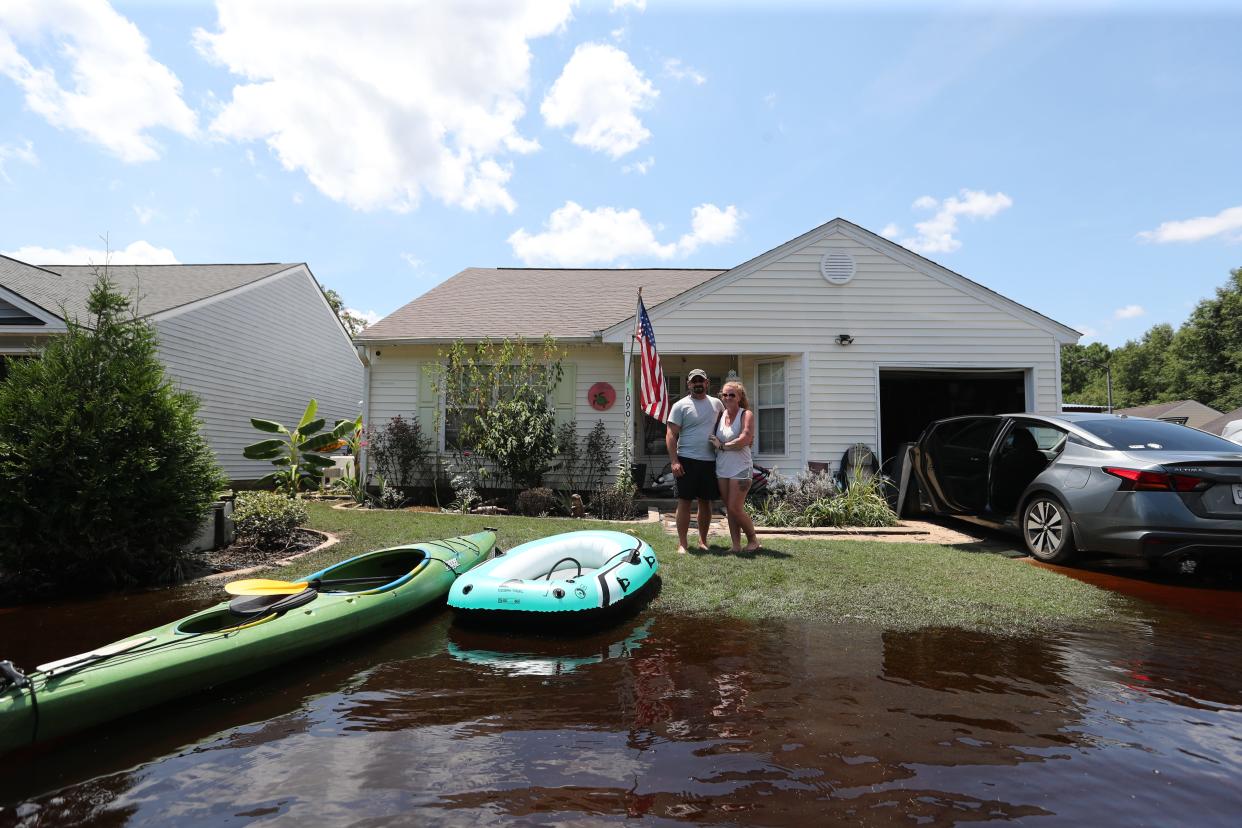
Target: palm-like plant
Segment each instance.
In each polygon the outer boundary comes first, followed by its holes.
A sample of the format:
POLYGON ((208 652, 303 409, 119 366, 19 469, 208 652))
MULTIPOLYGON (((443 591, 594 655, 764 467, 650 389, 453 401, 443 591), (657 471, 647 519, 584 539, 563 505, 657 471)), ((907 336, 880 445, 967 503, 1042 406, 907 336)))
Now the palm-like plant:
POLYGON ((302 490, 318 488, 322 481, 324 468, 334 466, 334 460, 323 455, 340 447, 346 438, 357 431, 361 424, 361 417, 356 420, 339 420, 332 429, 325 431, 325 419, 316 417, 318 401, 311 399, 297 426, 291 430, 274 421, 252 418, 251 424, 260 431, 281 436, 260 441, 244 448, 243 453, 247 459, 268 460, 278 469, 260 479, 260 483, 272 481, 277 489, 292 497, 302 490))

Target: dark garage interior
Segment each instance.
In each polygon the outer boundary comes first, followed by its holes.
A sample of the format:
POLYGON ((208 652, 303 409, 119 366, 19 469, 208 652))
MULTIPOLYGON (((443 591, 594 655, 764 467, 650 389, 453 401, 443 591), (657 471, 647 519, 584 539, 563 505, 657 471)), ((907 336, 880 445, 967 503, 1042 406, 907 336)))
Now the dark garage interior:
POLYGON ((937 369, 929 370, 901 369, 880 370, 881 460, 886 463, 895 455, 902 444, 916 441, 926 425, 935 420, 955 416, 1020 412, 1025 410, 1025 376, 1022 370, 937 369))

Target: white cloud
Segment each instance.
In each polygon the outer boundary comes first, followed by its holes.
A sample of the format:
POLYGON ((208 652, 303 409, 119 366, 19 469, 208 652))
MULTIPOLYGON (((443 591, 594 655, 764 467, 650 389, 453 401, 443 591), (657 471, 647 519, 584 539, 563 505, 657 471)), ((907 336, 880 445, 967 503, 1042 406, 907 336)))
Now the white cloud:
POLYGON ((1074 325, 1074 329, 1082 333, 1084 339, 1089 338, 1098 338, 1100 334, 1099 330, 1089 325, 1074 325))
POLYGON ((171 249, 156 247, 143 239, 132 243, 123 249, 114 249, 110 251, 79 246, 57 249, 34 246, 26 246, 13 251, 5 251, 5 255, 35 265, 93 265, 102 266, 106 263, 117 264, 179 264, 171 249))
POLYGON ((1242 241, 1242 205, 1223 210, 1215 216, 1198 217, 1184 220, 1163 222, 1155 230, 1139 232, 1137 237, 1145 241, 1159 243, 1184 242, 1196 242, 1218 236, 1230 242, 1242 241))
POLYGON ((11 161, 18 161, 31 166, 38 165, 38 157, 34 151, 32 141, 26 140, 23 146, 8 144, 0 144, 0 180, 11 182, 6 170, 6 164, 11 161))
POLYGON ((55 126, 80 133, 128 163, 158 159, 159 146, 149 131, 162 127, 190 137, 197 132, 196 115, 181 99, 181 83, 172 71, 149 55, 147 39, 132 22, 101 0, 42 0, 30 3, 0 2, 0 71, 24 91, 26 106, 55 126), (48 42, 55 44, 56 66, 46 63, 37 64, 28 56, 48 42), (69 89, 61 84, 67 77, 69 89))
POLYGON ((625 52, 609 44, 588 43, 579 45, 542 102, 541 111, 548 125, 554 128, 575 127, 571 140, 576 144, 617 158, 633 150, 650 138, 651 133, 644 127, 636 112, 650 106, 659 93, 645 76, 633 65, 625 52))
POLYGON ((640 12, 645 11, 648 0, 612 0, 612 11, 617 11, 627 7, 631 7, 640 12))
POLYGON ((633 162, 622 167, 622 172, 627 174, 632 173, 636 173, 641 175, 645 175, 651 169, 655 162, 654 156, 649 156, 646 160, 633 162))
POLYGON ((692 67, 684 64, 680 59, 674 58, 665 59, 664 66, 664 70, 665 74, 677 80, 689 80, 695 85, 703 85, 707 79, 702 73, 692 67))
POLYGON ((942 253, 953 252, 961 247, 961 242, 956 237, 959 217, 978 219, 989 219, 1013 205, 1012 199, 1002 192, 991 194, 980 191, 961 189, 960 197, 952 196, 940 201, 926 195, 915 200, 912 207, 919 210, 937 210, 931 219, 914 224, 918 236, 902 239, 901 245, 920 253, 942 253))
POLYGON ((889 239, 894 239, 902 234, 901 228, 895 223, 889 223, 880 231, 880 235, 889 239))
POLYGON ((418 270, 424 263, 423 261, 412 254, 407 252, 403 252, 400 257, 412 268, 418 270))
POLYGON ((133 210, 140 223, 144 225, 149 224, 152 219, 157 213, 156 208, 147 207, 140 205, 133 205, 133 210))
POLYGON ((770 109, 775 108, 778 101, 778 96, 776 92, 768 92, 763 98, 763 103, 770 109))
POLYGON ((568 21, 574 0, 527 0, 523 2, 398 4, 390 3, 338 4, 322 0, 257 3, 240 0, 219 0, 216 31, 196 30, 195 42, 201 52, 243 78, 210 126, 216 134, 240 141, 265 141, 286 170, 302 170, 319 191, 356 209, 412 210, 424 195, 468 209, 514 209, 515 203, 505 186, 512 172, 504 157, 536 150, 539 144, 520 135, 516 126, 524 115, 531 60, 530 40, 556 32, 568 21))
POLYGON ((1114 311, 1113 315, 1115 319, 1127 319, 1136 318, 1142 316, 1146 313, 1145 309, 1141 306, 1136 304, 1130 304, 1114 311))
POLYGON ((373 310, 363 311, 353 308, 345 308, 346 312, 364 320, 367 326, 375 324, 382 318, 380 314, 373 310))
POLYGON ((294 205, 299 205, 303 204, 304 200, 304 195, 300 192, 296 191, 291 194, 291 200, 294 205))
POLYGON ((554 211, 545 224, 545 232, 532 234, 521 228, 507 239, 516 256, 528 265, 576 267, 592 264, 607 264, 637 258, 666 260, 688 255, 703 245, 727 243, 737 235, 742 215, 733 204, 723 209, 711 204, 702 204, 692 210, 690 232, 683 235, 677 241, 662 243, 657 240, 655 230, 636 209, 621 210, 607 206, 588 210, 569 200, 564 206, 554 211))

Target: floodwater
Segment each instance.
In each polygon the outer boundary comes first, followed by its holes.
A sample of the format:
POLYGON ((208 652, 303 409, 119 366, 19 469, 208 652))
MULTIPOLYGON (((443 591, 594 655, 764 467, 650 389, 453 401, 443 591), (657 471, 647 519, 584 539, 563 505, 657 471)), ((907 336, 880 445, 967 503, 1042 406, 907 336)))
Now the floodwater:
MULTIPOLYGON (((571 640, 502 635, 458 628, 446 610, 423 613, 374 636, 242 683, 215 689, 0 761, 0 825, 375 825, 598 824, 642 816, 655 823, 787 825, 936 825, 1016 821, 1026 824, 1235 826, 1242 811, 1242 594, 1234 590, 1191 590, 1087 570, 1080 577, 1137 594, 1135 619, 1105 628, 1011 639, 943 630, 900 632, 837 625, 694 620, 647 611, 606 631, 571 640)), ((26 666, 94 647, 195 609, 211 599, 188 589, 0 612, 0 654, 26 666)))

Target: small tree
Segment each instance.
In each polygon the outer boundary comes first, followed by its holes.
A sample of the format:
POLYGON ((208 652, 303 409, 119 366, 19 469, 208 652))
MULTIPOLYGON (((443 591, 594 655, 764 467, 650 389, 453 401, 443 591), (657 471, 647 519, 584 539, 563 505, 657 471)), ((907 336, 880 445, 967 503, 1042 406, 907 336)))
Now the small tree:
POLYGON ((247 459, 268 460, 278 469, 260 479, 261 483, 272 482, 278 490, 293 498, 299 491, 317 489, 322 483, 324 469, 334 465, 334 461, 323 454, 345 446, 349 438, 361 429, 361 416, 355 420, 339 420, 331 431, 324 431, 325 419, 316 417, 318 401, 311 399, 297 426, 291 430, 277 422, 255 418, 250 419, 253 427, 263 432, 282 435, 247 446, 242 451, 247 459))
POLYGON ((67 333, 50 341, 40 358, 15 362, 8 380, 0 385, 0 539, 0 566, 11 575, 63 586, 108 585, 155 582, 179 578, 188 559, 182 548, 191 539, 225 481, 199 428, 197 397, 176 388, 164 375, 153 328, 133 314, 128 301, 108 279, 104 270, 88 296, 88 321, 67 320, 67 333))
POLYGON ((520 489, 539 486, 558 450, 555 412, 548 400, 562 378, 561 353, 552 337, 546 337, 536 345, 521 339, 496 341, 486 340, 472 346, 459 341, 440 355, 440 361, 428 366, 434 391, 445 396, 445 424, 437 414, 436 429, 452 424, 457 449, 469 449, 493 464, 501 477, 520 489))

